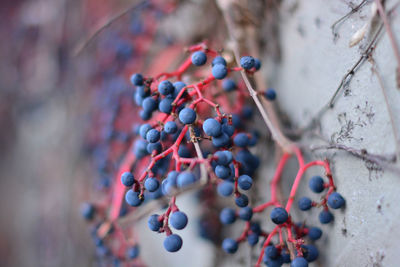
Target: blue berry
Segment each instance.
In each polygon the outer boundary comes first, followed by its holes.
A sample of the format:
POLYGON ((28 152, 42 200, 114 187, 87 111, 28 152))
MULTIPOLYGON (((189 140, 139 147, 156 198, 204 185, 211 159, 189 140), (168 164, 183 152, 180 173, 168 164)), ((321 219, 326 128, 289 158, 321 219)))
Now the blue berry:
POLYGON ((285 223, 288 219, 288 214, 286 210, 284 208, 280 207, 275 207, 271 212, 270 217, 272 221, 276 224, 281 224, 285 223))
POLYGON ((234 80, 230 79, 224 79, 222 83, 222 87, 224 91, 229 92, 230 92, 236 89, 237 86, 234 80))
POLYGON ((177 178, 177 186, 181 188, 188 186, 194 183, 195 183, 196 179, 193 173, 188 171, 184 171, 179 174, 177 178))
POLYGON ((318 176, 314 176, 310 179, 309 184, 309 186, 312 191, 316 193, 321 193, 324 189, 324 182, 322 178, 323 177, 318 176))
POLYGON ((181 81, 178 81, 173 84, 174 86, 174 90, 173 97, 176 98, 181 90, 187 85, 181 81))
POLYGON ((155 143, 159 141, 160 137, 160 133, 159 131, 155 129, 152 129, 148 131, 146 135, 146 140, 150 143, 155 143))
POLYGON ((230 142, 230 138, 227 134, 223 133, 219 136, 215 137, 212 138, 212 143, 214 147, 219 148, 223 147, 228 146, 230 142))
POLYGON ((136 140, 134 146, 134 151, 133 151, 135 155, 139 160, 148 154, 147 149, 147 142, 143 140, 136 140))
POLYGON ((224 251, 228 253, 233 254, 238 250, 238 243, 234 240, 230 238, 227 238, 223 240, 222 247, 224 251))
POLYGON ((144 99, 142 103, 143 110, 148 113, 154 111, 157 107, 157 102, 153 97, 149 96, 144 99))
POLYGON ((155 142, 157 143, 148 143, 146 148, 148 153, 151 154, 155 151, 156 154, 159 154, 162 150, 162 146, 160 142, 155 142))
POLYGON ((239 216, 242 220, 246 221, 250 221, 253 215, 253 213, 252 208, 248 207, 245 207, 239 210, 239 216))
POLYGON ((212 67, 212 74, 215 78, 216 79, 221 80, 225 78, 227 76, 228 72, 227 67, 222 64, 217 64, 212 67))
POLYGON ((315 241, 316 240, 320 239, 322 235, 322 230, 320 228, 316 227, 311 227, 309 230, 308 235, 310 239, 315 241))
POLYGON ((223 57, 219 56, 218 56, 214 58, 212 62, 212 66, 216 65, 217 64, 221 64, 225 66, 227 65, 226 61, 223 57))
POLYGON ((184 124, 193 124, 195 122, 196 118, 196 113, 193 109, 189 108, 183 108, 179 113, 179 120, 184 124))
POLYGON ((159 216, 160 215, 154 214, 150 216, 148 220, 148 226, 152 232, 153 231, 158 232, 159 230, 162 226, 162 222, 158 220, 159 216))
POLYGON ((312 205, 312 202, 310 198, 306 197, 302 197, 298 202, 298 207, 299 205, 300 210, 305 211, 311 209, 312 205))
POLYGON ((216 120, 212 118, 208 118, 210 119, 206 119, 203 124, 203 129, 204 131, 207 135, 215 137, 220 135, 222 130, 222 127, 220 123, 216 120))
POLYGON ((129 259, 134 259, 138 257, 140 252, 139 246, 137 245, 130 247, 127 252, 127 255, 129 259))
POLYGON ((329 195, 327 202, 329 206, 330 207, 334 209, 338 209, 342 207, 345 203, 345 201, 343 197, 338 193, 337 192, 333 192, 333 193, 329 195))
POLYGON ((174 100, 171 98, 167 97, 163 99, 162 99, 159 104, 159 107, 158 107, 160 111, 167 114, 171 113, 172 109, 172 105, 171 105, 174 100))
POLYGON ((170 219, 170 223, 175 229, 180 230, 185 228, 188 222, 188 218, 187 218, 186 214, 180 211, 175 211, 177 212, 172 213, 169 219, 170 219))
POLYGON ((192 63, 196 66, 201 66, 205 64, 207 60, 207 57, 205 53, 201 51, 197 51, 192 54, 191 59, 192 63))
POLYGON ((222 151, 217 151, 214 155, 216 158, 217 156, 217 164, 226 166, 230 164, 232 162, 233 158, 233 156, 231 152, 226 150, 222 151))
POLYGON ((163 80, 165 81, 160 82, 158 86, 158 90, 160 94, 165 96, 170 94, 174 92, 174 88, 173 84, 169 81, 167 80, 163 80))
POLYGON ((146 179, 144 185, 146 189, 150 192, 155 192, 159 187, 159 182, 156 178, 152 177, 150 177, 146 179))
POLYGON ((244 119, 251 119, 253 115, 253 108, 250 106, 244 106, 242 109, 242 115, 244 119))
POLYGON ((152 129, 151 125, 149 124, 144 124, 142 125, 141 125, 139 130, 140 136, 145 139, 146 139, 147 132, 152 129))
POLYGON ((217 188, 217 192, 222 196, 227 197, 231 195, 232 195, 233 191, 234 191, 234 187, 232 183, 224 181, 225 182, 220 183, 217 188))
POLYGON ((308 263, 306 259, 302 257, 296 257, 291 263, 291 267, 308 267, 308 263))
POLYGON ((235 211, 233 209, 229 208, 224 208, 220 213, 220 219, 221 223, 226 224, 231 224, 235 222, 236 218, 235 211))
POLYGON ((243 194, 241 194, 241 195, 235 198, 235 202, 238 207, 245 207, 247 206, 249 201, 247 196, 243 194))
POLYGON ((221 165, 217 165, 215 169, 215 172, 216 176, 222 179, 228 179, 231 174, 231 169, 228 167, 221 165))
POLYGON ((88 220, 92 220, 94 217, 95 213, 95 209, 93 205, 89 203, 83 203, 81 207, 81 213, 84 219, 88 220))
POLYGON ((259 240, 259 235, 255 233, 252 233, 248 235, 247 239, 250 246, 253 246, 257 244, 259 240))
POLYGON ((173 121, 168 121, 164 126, 164 131, 168 134, 174 134, 176 133, 178 129, 177 124, 173 121))
POLYGON ((133 185, 135 180, 134 181, 134 176, 129 172, 124 172, 121 176, 121 180, 122 184, 128 187, 132 186, 133 185))
POLYGON ((186 158, 190 158, 191 156, 190 150, 185 145, 181 144, 179 147, 178 151, 178 155, 181 157, 186 158))
POLYGON ((182 246, 183 241, 182 240, 180 236, 176 234, 172 234, 168 236, 167 236, 163 244, 165 249, 169 252, 175 252, 179 250, 182 246))
POLYGON ((261 232, 261 227, 259 223, 257 222, 253 222, 252 224, 251 222, 250 228, 252 232, 258 234, 258 235, 261 234, 262 230, 261 232))
POLYGON ((313 245, 302 245, 302 248, 305 250, 304 255, 305 259, 309 262, 313 262, 314 261, 318 258, 319 254, 319 252, 317 248, 313 245))
POLYGON ((249 190, 252 186, 253 181, 251 177, 247 175, 241 175, 240 177, 239 175, 238 181, 238 185, 241 189, 245 190, 249 190))
POLYGON ((332 213, 327 210, 324 210, 320 212, 319 216, 319 220, 322 224, 326 224, 330 223, 333 219, 333 217, 332 213))
POLYGON ((262 65, 260 60, 256 58, 254 59, 255 63, 254 61, 254 66, 257 72, 261 67, 262 65))
POLYGON ((139 86, 143 85, 143 76, 141 74, 137 73, 135 74, 133 74, 130 79, 132 83, 133 84, 137 86, 139 86))
POLYGON ((139 113, 140 118, 144 121, 146 121, 150 119, 152 115, 151 111, 141 110, 139 113))
POLYGON ((226 123, 222 124, 222 129, 223 133, 227 134, 229 136, 227 137, 231 137, 234 133, 235 131, 235 127, 232 125, 230 125, 226 123))
POLYGON ((242 67, 246 70, 249 70, 254 67, 255 63, 255 61, 253 57, 249 56, 245 56, 240 59, 240 63, 241 67, 242 67))
POLYGON ((136 88, 136 92, 139 96, 140 94, 140 97, 144 97, 142 98, 149 96, 150 90, 149 91, 148 87, 144 86, 139 86, 136 88))
POLYGON ((270 88, 268 89, 264 92, 264 94, 265 98, 271 101, 275 100, 276 98, 276 91, 274 89, 270 88))
POLYGON ((248 146, 249 142, 249 138, 247 134, 245 133, 238 133, 234 138, 234 144, 239 147, 244 147, 248 146))
POLYGON ((290 255, 288 251, 285 249, 286 250, 282 250, 281 254, 283 261, 283 263, 290 263, 291 261, 290 255))
POLYGON ((283 259, 280 255, 276 258, 272 259, 274 258, 265 257, 267 256, 265 254, 264 257, 263 262, 269 267, 281 267, 283 263, 283 259))
POLYGON ((136 192, 131 189, 126 192, 125 197, 126 202, 131 206, 137 207, 138 206, 142 203, 143 199, 139 197, 140 193, 138 192, 136 192))
POLYGON ((266 247, 264 252, 267 257, 273 259, 277 258, 279 256, 279 252, 277 248, 273 245, 270 245, 266 247))

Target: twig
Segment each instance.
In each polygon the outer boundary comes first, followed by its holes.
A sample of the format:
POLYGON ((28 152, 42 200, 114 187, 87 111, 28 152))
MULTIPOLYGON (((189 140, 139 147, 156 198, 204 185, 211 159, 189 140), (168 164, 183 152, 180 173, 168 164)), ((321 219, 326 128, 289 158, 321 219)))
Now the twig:
POLYGON ((135 0, 135 2, 124 8, 119 12, 103 22, 99 24, 99 25, 85 40, 80 42, 75 48, 73 51, 73 56, 75 57, 79 55, 91 42, 94 39, 106 28, 110 26, 111 24, 131 11, 137 8, 146 3, 146 1, 142 1, 138 2, 138 0, 135 0))
MULTIPOLYGON (((208 176, 206 168, 204 163, 202 162, 200 165, 200 170, 201 174, 200 179, 200 184, 203 185, 207 183, 208 176)), ((205 160, 204 159, 201 149, 196 139, 193 143, 194 146, 197 154, 197 157, 201 159, 201 160, 205 160)))

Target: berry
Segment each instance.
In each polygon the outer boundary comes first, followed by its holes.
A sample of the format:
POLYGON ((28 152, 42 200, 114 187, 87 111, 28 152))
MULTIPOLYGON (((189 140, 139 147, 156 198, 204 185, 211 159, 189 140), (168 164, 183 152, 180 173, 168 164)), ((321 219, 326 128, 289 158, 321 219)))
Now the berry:
POLYGON ((313 245, 302 245, 302 248, 305 250, 304 255, 305 259, 309 262, 313 262, 314 261, 318 258, 319 254, 319 252, 317 248, 313 245))
POLYGON ((154 214, 150 216, 148 220, 148 226, 152 232, 153 231, 158 232, 159 230, 162 226, 162 222, 158 220, 159 216, 160 215, 154 214))
POLYGON ((193 109, 189 108, 183 108, 179 113, 179 120, 184 124, 193 124, 195 122, 196 118, 196 113, 193 109))
POLYGON ((138 192, 136 192, 131 189, 126 192, 125 197, 126 202, 131 206, 137 207, 138 206, 143 202, 143 199, 139 197, 140 193, 138 192))
POLYGON ((261 67, 262 65, 260 60, 256 58, 254 58, 254 62, 255 60, 254 65, 254 66, 257 72, 261 67))
POLYGON ((234 138, 234 144, 239 147, 244 147, 248 146, 249 140, 249 138, 247 134, 245 133, 238 133, 234 138))
POLYGON ((316 240, 320 239, 322 235, 322 230, 320 228, 316 227, 311 227, 309 230, 308 235, 310 239, 315 241, 316 240))
POLYGON ((230 238, 227 238, 223 240, 222 247, 224 251, 228 253, 233 254, 238 250, 238 243, 234 240, 230 238))
POLYGON ((185 213, 179 211, 175 211, 177 212, 172 213, 169 219, 170 221, 170 223, 175 229, 180 230, 185 228, 188 222, 188 219, 185 213))
POLYGON ((140 126, 139 131, 141 137, 145 139, 146 139, 147 132, 152 129, 151 125, 149 124, 144 124, 140 126))
POLYGON ((267 257, 272 259, 276 259, 279 255, 279 252, 277 248, 273 245, 270 245, 266 247, 264 252, 267 257))
POLYGON ((233 156, 231 152, 226 150, 222 151, 217 151, 214 155, 216 158, 217 156, 217 164, 226 166, 230 164, 232 162, 233 158, 233 156))
POLYGON ((172 134, 176 133, 178 129, 177 124, 173 121, 168 121, 164 126, 164 131, 168 134, 172 134))
POLYGON ((230 125, 226 123, 225 122, 222 126, 222 131, 230 137, 234 134, 235 130, 235 127, 232 125, 230 125))
POLYGON ((219 148, 227 146, 230 142, 230 139, 228 135, 224 133, 223 132, 220 136, 212 138, 212 142, 213 146, 219 148))
POLYGON ((221 80, 225 78, 227 76, 228 72, 227 67, 222 64, 217 64, 212 67, 212 74, 215 78, 216 79, 221 80))
POLYGON ((221 165, 217 165, 215 169, 215 172, 216 176, 222 179, 228 179, 231 174, 231 169, 228 167, 221 165))
POLYGON ((250 246, 253 246, 257 244, 259 240, 259 235, 255 233, 252 233, 248 235, 247 239, 250 246))
POLYGON ((323 177, 318 176, 314 176, 310 179, 309 184, 309 186, 312 191, 316 193, 321 193, 324 189, 324 182, 322 178, 323 177))
POLYGON ((163 99, 162 99, 159 104, 159 107, 158 107, 160 111, 167 114, 171 113, 172 109, 172 105, 171 105, 174 100, 171 98, 167 97, 163 99))
POLYGON ((201 66, 205 64, 207 60, 207 57, 205 53, 201 51, 196 51, 198 52, 193 53, 191 57, 191 59, 192 63, 196 66, 201 66))
POLYGON ((167 80, 163 80, 165 81, 160 82, 158 86, 158 90, 160 94, 165 96, 170 94, 174 92, 174 88, 173 84, 169 81, 167 80))
POLYGON ((219 56, 218 56, 214 58, 212 62, 212 66, 216 65, 217 64, 221 64, 225 66, 227 65, 226 61, 223 57, 219 56))
POLYGON ((230 79, 224 79, 222 83, 222 87, 224 91, 229 92, 230 92, 236 89, 237 86, 234 80, 230 79))
POLYGON ((139 246, 137 245, 130 247, 127 252, 127 255, 129 259, 134 259, 138 257, 140 252, 139 246))
POLYGON ((298 205, 300 210, 305 211, 311 209, 312 205, 312 202, 310 198, 306 197, 302 197, 298 202, 298 205))
POLYGON ((253 108, 249 106, 245 106, 242 108, 242 112, 241 114, 243 118, 247 119, 251 119, 253 115, 253 108))
POLYGON ((254 67, 255 63, 255 61, 253 57, 249 56, 245 56, 240 59, 240 63, 241 67, 242 67, 246 70, 249 70, 254 67))
POLYGON ((207 135, 215 137, 220 135, 222 130, 222 127, 220 123, 216 120, 212 118, 208 118, 210 119, 206 119, 203 124, 203 129, 204 131, 207 135))
POLYGON ((220 219, 221 223, 226 224, 231 224, 235 222, 236 218, 235 211, 233 209, 229 208, 224 208, 220 213, 220 219))
POLYGON ((253 213, 252 208, 248 207, 245 207, 239 210, 239 216, 242 220, 246 221, 250 221, 253 215, 253 213))
POLYGON ((333 219, 333 217, 332 213, 331 213, 327 210, 323 210, 319 215, 319 220, 322 224, 326 224, 330 223, 333 219))
POLYGON ((156 142, 158 143, 148 143, 146 149, 149 154, 152 154, 154 151, 157 155, 158 154, 162 151, 162 146, 160 142, 156 142))
POLYGON ((81 213, 83 218, 87 220, 92 220, 94 217, 95 213, 95 209, 93 205, 89 203, 83 203, 81 207, 81 213))
POLYGON ((141 74, 137 73, 135 74, 133 74, 130 79, 132 83, 133 84, 137 86, 139 86, 143 85, 143 76, 141 74))
POLYGON ((221 183, 220 183, 217 188, 217 192, 222 196, 226 197, 230 196, 233 192, 234 190, 233 184, 231 182, 227 182, 225 181, 221 183))
POLYGON ((134 176, 129 172, 124 172, 121 176, 121 180, 122 184, 128 187, 131 187, 134 183, 135 179, 134 181, 134 176))
POLYGON ((140 97, 144 97, 142 98, 149 96, 150 90, 149 91, 148 87, 144 86, 139 86, 136 88, 136 92, 139 96, 140 94, 140 97))
POLYGON ((291 264, 291 267, 308 267, 308 263, 307 260, 302 257, 298 257, 294 259, 291 264))
POLYGON ((291 261, 290 255, 288 251, 285 249, 286 250, 282 250, 281 254, 283 261, 283 263, 290 263, 291 261))
POLYGON ((195 177, 193 173, 188 171, 185 171, 181 173, 177 176, 177 186, 181 188, 188 186, 192 184, 196 181, 195 177))
POLYGON ((159 131, 155 129, 152 129, 148 131, 146 135, 146 140, 150 143, 155 143, 159 141, 160 137, 160 133, 159 131))
POLYGON ((255 222, 251 224, 250 227, 250 228, 252 232, 257 234, 261 234, 262 230, 261 232, 261 227, 259 223, 255 222))
POLYGON ((142 103, 143 111, 148 113, 154 111, 157 107, 157 102, 153 97, 149 96, 144 99, 142 103))
POLYGON ((173 84, 174 88, 174 90, 173 97, 176 98, 181 90, 187 85, 181 81, 178 81, 173 84))
POLYGON ((343 197, 338 193, 337 192, 333 192, 333 193, 329 195, 327 202, 329 206, 330 207, 334 209, 338 209, 342 207, 345 203, 345 201, 343 197))
POLYGON ((155 192, 159 187, 159 182, 156 178, 152 177, 150 177, 146 179, 144 185, 146 189, 150 192, 155 192))
POLYGON ((238 185, 241 189, 245 190, 249 190, 251 187, 253 182, 251 177, 247 175, 241 175, 240 177, 239 175, 238 181, 238 185))
POLYGON ((264 94, 265 98, 271 101, 275 100, 276 98, 276 91, 274 89, 270 88, 268 89, 264 92, 264 94))
POLYGON ((242 194, 241 195, 235 198, 235 202, 238 207, 246 207, 248 204, 248 197, 246 195, 242 194))
POLYGON ((182 240, 180 236, 176 234, 172 234, 168 236, 167 236, 163 244, 165 249, 169 252, 175 252, 179 250, 182 246, 183 241, 182 240))
POLYGON ((141 119, 145 121, 146 121, 150 119, 152 114, 151 115, 151 111, 141 110, 139 113, 141 119))
POLYGON ((288 214, 286 210, 284 208, 280 207, 275 207, 271 212, 270 217, 272 221, 276 224, 281 224, 285 223, 288 219, 288 214))
POLYGON ((263 262, 269 267, 278 267, 282 266, 283 262, 283 260, 282 256, 279 255, 278 257, 274 259, 264 256, 263 262))

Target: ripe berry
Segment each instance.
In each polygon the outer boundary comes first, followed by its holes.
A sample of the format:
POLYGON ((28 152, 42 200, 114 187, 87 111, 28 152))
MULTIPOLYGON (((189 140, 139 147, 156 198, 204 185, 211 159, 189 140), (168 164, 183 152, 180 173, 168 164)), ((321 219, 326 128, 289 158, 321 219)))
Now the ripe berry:
POLYGON ((212 74, 215 78, 216 79, 221 80, 225 78, 227 76, 228 72, 227 67, 222 64, 217 64, 212 67, 212 74))
POLYGON ((302 245, 302 247, 304 250, 304 255, 305 259, 309 262, 313 262, 314 261, 318 258, 319 254, 319 252, 317 248, 313 245, 302 245))
POLYGON ((137 245, 130 247, 127 251, 127 255, 129 259, 134 259, 138 257, 140 252, 139 246, 137 245))
POLYGON ((215 137, 220 135, 222 130, 222 127, 220 123, 216 120, 212 118, 208 118, 210 119, 206 119, 203 124, 203 129, 204 131, 207 135, 215 137))
POLYGON ((272 221, 276 224, 281 224, 285 223, 288 219, 288 214, 286 210, 284 208, 280 207, 275 207, 271 212, 270 217, 272 221))
POLYGON ((233 192, 234 190, 233 184, 231 182, 227 182, 225 181, 221 183, 220 183, 217 188, 217 192, 222 196, 226 197, 230 196, 233 192))
POLYGON ((219 148, 227 146, 230 142, 230 139, 228 135, 224 133, 223 132, 220 136, 214 137, 212 139, 212 143, 214 147, 219 148))
MULTIPOLYGON (((173 97, 176 98, 181 90, 187 85, 181 81, 178 81, 173 84, 174 88, 174 90, 173 97)), ((185 94, 184 92, 183 96, 185 94)))
POLYGON ((182 240, 180 236, 176 234, 172 234, 168 236, 167 236, 163 244, 165 249, 170 252, 175 252, 179 250, 182 246, 183 241, 182 240))
POLYGON ((250 246, 253 246, 257 244, 259 240, 259 235, 255 233, 252 233, 248 235, 247 238, 248 242, 250 246))
POLYGON ((322 235, 322 230, 320 228, 316 227, 311 227, 309 230, 308 235, 311 240, 315 240, 314 241, 319 239, 322 235))
POLYGON ((177 177, 177 186, 181 188, 188 186, 192 184, 196 181, 195 177, 193 173, 188 171, 183 171, 185 172, 181 172, 177 177))
POLYGON ((257 71, 261 68, 261 64, 262 65, 260 60, 256 58, 254 59, 255 63, 254 66, 257 71))
POLYGON ((282 266, 283 262, 283 260, 282 256, 279 255, 278 257, 274 259, 267 257, 264 254, 264 257, 263 262, 269 267, 278 267, 282 266))
POLYGON ((246 221, 250 221, 253 215, 253 213, 252 208, 248 207, 245 207, 239 210, 239 216, 242 220, 246 221))
POLYGON ((331 213, 327 210, 323 210, 319 215, 319 220, 322 224, 326 224, 330 223, 333 219, 333 217, 332 213, 331 213))
POLYGON ((152 115, 151 111, 141 110, 139 113, 140 118, 144 121, 146 121, 150 119, 152 115))
POLYGON ((298 257, 294 259, 291 264, 291 267, 308 267, 308 263, 306 259, 302 257, 298 257))
POLYGON ((160 111, 167 114, 171 113, 172 109, 172 105, 171 105, 174 100, 172 98, 168 97, 162 99, 159 104, 159 107, 158 107, 160 111))
POLYGON ((162 222, 158 220, 159 215, 155 214, 154 214, 150 216, 148 220, 148 227, 153 231, 158 232, 159 230, 162 226, 162 222))
POLYGON ((227 150, 223 150, 225 151, 217 151, 214 155, 216 158, 217 156, 217 164, 226 166, 228 165, 232 162, 233 158, 233 156, 231 152, 227 150))
POLYGON ((160 133, 159 131, 155 129, 152 129, 148 131, 146 135, 146 140, 150 143, 155 143, 159 141, 160 137, 160 133))
POLYGON ((150 192, 155 192, 159 187, 159 182, 156 178, 152 177, 150 177, 146 179, 144 185, 146 189, 150 192))
POLYGON ((266 247, 264 253, 268 258, 274 259, 278 257, 279 256, 279 252, 277 248, 273 245, 270 245, 266 247))
POLYGON ((310 179, 309 184, 309 186, 312 191, 316 193, 321 193, 324 189, 324 182, 322 178, 323 177, 318 176, 314 176, 310 179))
POLYGON ((230 125, 226 123, 222 124, 222 131, 230 137, 234 134, 235 130, 235 127, 232 125, 230 125))
POLYGON ((95 213, 95 209, 93 205, 89 203, 83 203, 81 207, 81 213, 83 218, 87 220, 92 220, 94 217, 95 213))
POLYGON ((312 202, 310 198, 306 197, 302 197, 298 202, 298 205, 300 210, 305 211, 311 209, 312 205, 312 202))
POLYGON ((238 181, 238 185, 241 189, 245 190, 249 190, 251 188, 253 181, 251 177, 247 175, 241 175, 240 177, 239 175, 238 181))
POLYGON ((134 183, 135 179, 134 181, 134 176, 129 172, 124 172, 121 176, 121 180, 122 184, 128 187, 131 187, 134 183))
POLYGON ((283 263, 290 263, 291 261, 289 252, 285 249, 286 250, 282 250, 281 252, 282 260, 283 258, 283 263))
POLYGON ((175 229, 180 230, 185 228, 188 222, 188 219, 185 213, 179 211, 175 211, 177 212, 172 213, 169 219, 170 221, 170 223, 175 229))
POLYGON ((149 113, 153 111, 157 108, 157 102, 153 97, 149 96, 144 99, 142 103, 143 111, 149 113))
POLYGON ((172 134, 176 133, 178 129, 177 124, 173 121, 168 121, 164 126, 164 131, 168 134, 172 134))
POLYGON ((147 132, 152 129, 151 125, 149 124, 144 124, 140 126, 139 131, 141 137, 145 139, 146 139, 147 132))
POLYGON ((162 150, 162 146, 160 142, 155 142, 157 143, 148 143, 146 148, 148 153, 151 154, 155 151, 156 154, 159 154, 162 150))
POLYGON ((248 146, 249 140, 249 138, 247 134, 245 133, 238 133, 234 138, 234 144, 239 147, 244 147, 248 146))
POLYGON ((136 192, 131 189, 126 192, 125 197, 126 202, 131 206, 137 207, 138 206, 143 202, 143 199, 139 197, 140 193, 138 192, 136 192))
POLYGON ((140 94, 140 97, 144 97, 142 98, 149 96, 150 94, 150 89, 149 91, 148 87, 144 86, 139 86, 136 88, 136 92, 139 96, 140 94))
POLYGON ((196 51, 198 52, 193 53, 191 57, 191 60, 193 64, 197 66, 201 66, 205 64, 207 60, 207 57, 205 53, 201 51, 196 51))
POLYGON ((228 179, 231 174, 231 169, 228 167, 221 165, 217 165, 215 169, 215 172, 216 176, 222 179, 228 179))
POLYGON ((275 100, 276 98, 276 91, 274 89, 270 88, 268 89, 264 92, 264 94, 265 98, 271 101, 275 100))
POLYGON ((241 195, 235 198, 235 202, 238 207, 246 207, 248 204, 248 197, 246 195, 242 194, 241 195))
POLYGON ((130 79, 132 83, 133 84, 137 86, 139 86, 143 85, 143 76, 141 74, 137 73, 135 74, 133 74, 130 79))
POLYGON ((238 243, 234 240, 230 238, 227 238, 223 240, 222 247, 224 251, 231 254, 235 253, 238 249, 238 243))
POLYGON ((196 113, 193 109, 189 108, 183 108, 179 113, 179 120, 184 124, 193 124, 195 122, 196 118, 196 113))
POLYGON ((225 66, 227 65, 226 61, 223 57, 219 56, 218 56, 214 58, 212 62, 212 66, 216 65, 217 64, 221 64, 225 66))
POLYGON ((343 197, 338 193, 337 192, 333 192, 333 193, 329 195, 327 202, 330 207, 334 209, 338 209, 342 207, 345 203, 345 201, 343 197))
POLYGON ((169 81, 167 80, 163 80, 165 81, 160 82, 158 86, 158 90, 160 94, 165 96, 170 94, 174 92, 174 88, 173 84, 169 81))
POLYGON ((230 92, 236 89, 237 86, 234 80, 230 79, 224 79, 222 83, 222 87, 224 91, 229 92, 230 92))
POLYGON ((224 208, 220 213, 220 219, 221 223, 226 224, 230 224, 234 223, 236 219, 236 215, 234 210, 230 208, 224 208))
POLYGON ((255 63, 255 61, 253 57, 249 56, 245 56, 240 59, 240 63, 241 67, 242 67, 246 70, 249 70, 254 67, 255 63))

